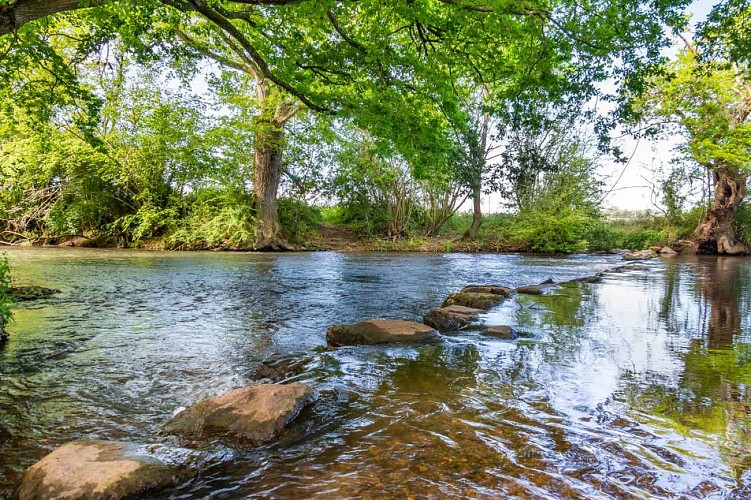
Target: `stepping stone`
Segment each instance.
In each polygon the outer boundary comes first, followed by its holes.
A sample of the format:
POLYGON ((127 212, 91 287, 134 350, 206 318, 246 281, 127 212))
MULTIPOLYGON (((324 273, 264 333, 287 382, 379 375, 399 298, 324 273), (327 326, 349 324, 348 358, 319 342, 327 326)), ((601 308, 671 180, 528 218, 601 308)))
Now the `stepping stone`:
POLYGON ((484 336, 492 337, 505 340, 515 340, 521 338, 533 338, 534 334, 524 331, 516 330, 518 329, 505 325, 501 325, 497 326, 492 326, 480 332, 484 336))
POLYGON ((239 388, 219 396, 199 401, 178 414, 165 424, 164 432, 192 441, 200 441, 216 438, 228 443, 241 446, 258 446, 274 440, 289 423, 293 421, 304 407, 314 402, 316 398, 316 391, 306 384, 299 382, 288 384, 264 384, 239 388))
POLYGON ((656 257, 657 256, 656 252, 650 249, 642 250, 634 252, 626 253, 628 254, 623 255, 623 259, 629 261, 644 260, 648 260, 656 257))
POLYGON ((555 282, 550 277, 549 279, 537 285, 529 285, 520 287, 515 289, 517 293, 523 294, 534 295, 541 295, 548 289, 556 286, 555 282))
POLYGON ((436 339, 439 335, 435 329, 424 324, 411 321, 391 319, 372 319, 349 325, 338 325, 329 327, 327 331, 327 342, 333 346, 356 345, 372 345, 393 343, 422 342, 436 339))
POLYGON ((67 443, 57 449, 26 470, 14 498, 21 500, 28 500, 60 498, 71 499, 86 499, 95 498, 118 499, 129 497, 137 497, 145 493, 174 485, 189 475, 191 469, 166 463, 156 455, 149 452, 150 447, 125 442, 80 440, 67 443))
POLYGON ((457 305, 476 309, 487 310, 497 305, 504 300, 504 296, 499 294, 487 293, 459 292, 459 293, 451 293, 441 306, 445 308, 449 306, 457 305))
POLYGON ((460 330, 473 322, 483 310, 456 305, 453 305, 442 308, 432 308, 428 314, 423 319, 424 323, 442 332, 450 332, 460 330))
POLYGON ((471 285, 462 289, 459 293, 478 293, 487 294, 500 295, 504 297, 508 297, 512 293, 513 289, 506 287, 494 285, 471 285))
POLYGON ((580 278, 576 278, 569 281, 572 283, 578 282, 589 283, 598 283, 602 282, 604 273, 597 273, 597 274, 580 278))
POLYGON ((483 335, 490 336, 506 340, 513 340, 518 337, 517 333, 514 329, 509 326, 505 325, 499 326, 492 326, 488 328, 482 332, 483 335))

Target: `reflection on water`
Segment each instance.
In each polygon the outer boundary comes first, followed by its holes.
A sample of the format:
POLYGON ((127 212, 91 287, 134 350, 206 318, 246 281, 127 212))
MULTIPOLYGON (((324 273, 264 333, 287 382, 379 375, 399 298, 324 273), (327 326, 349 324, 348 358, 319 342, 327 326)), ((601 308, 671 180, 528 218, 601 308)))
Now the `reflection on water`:
POLYGON ((148 441, 161 440, 158 430, 176 408, 249 382, 261 359, 293 353, 311 357, 308 370, 296 377, 315 385, 322 397, 284 435, 279 444, 257 450, 219 453, 199 477, 163 494, 176 498, 308 497, 313 496, 442 496, 449 495, 590 498, 675 497, 751 497, 751 421, 751 345, 748 338, 751 301, 751 260, 743 258, 681 258, 649 262, 650 270, 609 273, 602 284, 565 284, 548 295, 510 299, 482 319, 489 324, 510 324, 535 336, 514 342, 489 339, 476 332, 458 332, 435 344, 417 346, 353 347, 314 355, 329 324, 382 316, 416 319, 452 291, 472 282, 519 286, 552 278, 561 281, 618 265, 615 256, 554 258, 506 255, 170 254, 76 250, 26 250, 9 252, 18 280, 62 288, 60 297, 19 309, 12 340, 0 353, 0 496, 10 494, 23 469, 61 443, 79 437, 148 441))

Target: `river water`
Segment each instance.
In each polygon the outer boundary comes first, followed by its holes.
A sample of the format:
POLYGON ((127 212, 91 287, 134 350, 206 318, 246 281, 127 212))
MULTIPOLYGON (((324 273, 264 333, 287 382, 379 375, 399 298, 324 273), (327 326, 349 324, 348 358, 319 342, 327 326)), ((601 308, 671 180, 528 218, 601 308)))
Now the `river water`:
POLYGON ((432 345, 349 348, 317 353, 316 347, 324 345, 326 326, 373 317, 419 318, 451 292, 469 284, 492 283, 513 286, 578 277, 623 264, 616 256, 545 257, 514 255, 297 253, 293 254, 163 253, 75 249, 10 249, 8 253, 17 283, 54 287, 63 291, 53 298, 18 306, 10 342, 0 350, 0 497, 11 495, 24 469, 59 445, 78 437, 164 443, 159 430, 178 408, 248 383, 262 360, 282 356, 305 360, 306 369, 296 377, 316 387, 320 395, 274 446, 242 451, 207 445, 200 475, 159 497, 179 498, 447 496, 546 498, 751 498, 751 352, 749 320, 751 305, 751 259, 679 257, 648 262, 648 269, 607 274, 602 284, 567 284, 541 297, 517 296, 483 317, 487 324, 509 324, 534 335, 531 339, 508 341, 489 339, 474 331, 453 334, 432 345))

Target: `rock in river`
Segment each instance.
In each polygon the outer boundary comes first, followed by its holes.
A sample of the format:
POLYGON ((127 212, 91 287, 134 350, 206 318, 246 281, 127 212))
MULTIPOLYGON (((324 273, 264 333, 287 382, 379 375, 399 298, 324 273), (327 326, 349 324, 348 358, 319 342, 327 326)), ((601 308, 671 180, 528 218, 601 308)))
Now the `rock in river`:
POLYGON ((623 256, 624 260, 632 261, 641 260, 648 260, 656 257, 658 255, 652 249, 637 251, 628 253, 623 256))
POLYGON ((674 256, 678 254, 679 253, 672 248, 667 246, 664 246, 658 253, 664 256, 674 256))
POLYGON ((533 338, 535 335, 527 331, 519 330, 507 325, 500 325, 498 326, 491 326, 482 331, 481 334, 485 336, 506 340, 515 340, 521 338, 533 338))
POLYGON ((445 307, 456 305, 477 309, 485 310, 489 309, 503 301, 504 296, 499 294, 489 293, 460 292, 458 293, 451 293, 441 306, 445 307))
POLYGON ((423 320, 425 324, 442 332, 450 332, 460 330, 468 325, 477 318, 479 314, 483 312, 483 310, 456 305, 439 308, 432 308, 428 314, 424 316, 423 320))
POLYGON ((60 447, 26 470, 16 493, 17 500, 46 499, 91 499, 95 498, 110 499, 118 499, 126 497, 138 497, 144 493, 176 484, 187 472, 186 468, 169 465, 148 452, 145 446, 122 442, 106 441, 88 441, 82 440, 68 443, 60 447))
POLYGON ((515 330, 509 326, 505 325, 499 326, 492 326, 483 331, 483 335, 490 336, 503 339, 510 340, 516 339, 518 336, 515 330))
POLYGON ((28 286, 14 286, 9 288, 9 293, 16 301, 31 301, 47 297, 54 294, 60 293, 60 290, 52 289, 33 285, 28 286))
POLYGON ((271 441, 279 435, 286 425, 295 419, 304 407, 315 401, 316 393, 312 387, 300 382, 286 384, 264 384, 239 388, 219 396, 202 400, 182 411, 165 424, 164 432, 194 441, 213 438, 241 446, 257 446, 271 441))
POLYGON ((504 297, 508 297, 513 290, 511 288, 495 285, 469 285, 461 290, 460 293, 480 293, 487 294, 500 295, 504 297))
POLYGON ((349 325, 338 325, 329 327, 327 331, 327 342, 333 346, 356 345, 369 345, 393 343, 416 342, 431 340, 438 337, 438 331, 424 324, 404 320, 386 319, 372 319, 349 325))
POLYGON ((532 285, 524 286, 516 288, 516 292, 521 294, 536 295, 542 295, 546 289, 556 286, 555 282, 550 278, 545 281, 537 285, 532 285))

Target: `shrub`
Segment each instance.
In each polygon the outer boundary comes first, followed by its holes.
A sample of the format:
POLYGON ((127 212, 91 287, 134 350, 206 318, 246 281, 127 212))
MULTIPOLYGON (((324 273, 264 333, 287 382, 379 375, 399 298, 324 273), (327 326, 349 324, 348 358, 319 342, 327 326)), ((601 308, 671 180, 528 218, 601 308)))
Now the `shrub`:
MULTIPOLYGON (((739 207, 735 215, 735 223, 739 238, 747 245, 751 245, 751 205, 748 203, 742 203, 739 207)), ((697 219, 697 223, 694 227, 699 224, 697 219)))
POLYGON ((654 229, 647 229, 626 235, 622 238, 622 247, 624 248, 640 250, 659 243, 662 241, 662 233, 654 229))
POLYGON ((13 317, 11 306, 13 302, 12 296, 10 295, 11 277, 10 267, 7 257, 3 256, 0 260, 0 317, 2 318, 2 322, 0 322, 0 334, 2 334, 2 325, 7 325, 13 317))
POLYGON ((587 215, 576 211, 572 211, 568 213, 550 214, 543 212, 531 212, 520 214, 508 230, 508 236, 513 244, 525 250, 548 253, 573 253, 586 251, 588 247, 587 236, 595 221, 587 215))
POLYGON ((229 249, 246 249, 253 248, 256 240, 256 221, 250 208, 249 197, 244 191, 236 189, 223 190, 211 189, 204 189, 197 193, 189 204, 189 211, 187 215, 178 225, 177 229, 166 238, 167 243, 175 249, 208 249, 220 247, 225 247, 229 249))
POLYGON ((301 243, 305 242, 306 236, 316 230, 317 224, 323 221, 323 217, 319 209, 298 200, 291 198, 282 198, 277 201, 278 213, 284 236, 292 243, 301 243))

